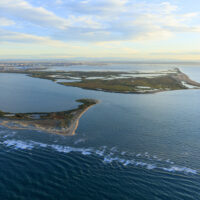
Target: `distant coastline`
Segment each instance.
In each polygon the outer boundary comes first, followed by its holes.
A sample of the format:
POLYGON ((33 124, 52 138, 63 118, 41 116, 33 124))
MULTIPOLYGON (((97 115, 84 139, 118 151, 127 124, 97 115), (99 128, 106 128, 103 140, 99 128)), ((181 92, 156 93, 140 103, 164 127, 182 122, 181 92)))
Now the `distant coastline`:
POLYGON ((150 71, 129 71, 131 72, 123 71, 52 71, 46 67, 45 69, 36 67, 0 67, 0 73, 16 73, 25 74, 31 77, 51 80, 59 84, 66 86, 71 86, 80 88, 85 89, 108 92, 121 93, 149 94, 160 92, 175 90, 190 89, 200 89, 200 83, 192 80, 178 68, 166 70, 148 72, 150 71))

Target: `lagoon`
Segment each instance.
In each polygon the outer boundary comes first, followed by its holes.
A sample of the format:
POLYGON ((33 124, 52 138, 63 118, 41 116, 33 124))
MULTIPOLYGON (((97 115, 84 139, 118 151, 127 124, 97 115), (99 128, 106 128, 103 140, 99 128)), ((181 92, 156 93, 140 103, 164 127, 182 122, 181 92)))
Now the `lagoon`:
MULTIPOLYGON (((88 199, 188 199, 199 199, 200 177, 200 133, 200 109, 199 104, 200 90, 190 90, 172 91, 153 94, 121 94, 93 91, 63 86, 49 80, 35 79, 22 74, 0 74, 0 110, 8 112, 55 112, 74 108, 79 104, 74 101, 81 98, 91 98, 100 100, 100 103, 89 109, 81 119, 75 136, 67 137, 30 130, 10 130, 0 126, 0 137, 1 161, 0 174, 1 178, 0 185, 2 199, 11 199, 20 195, 21 199, 65 199, 75 198, 88 199), (2 192, 6 189, 10 191, 9 195, 2 192)), ((200 72, 198 66, 180 68, 193 79, 199 82, 200 72)))

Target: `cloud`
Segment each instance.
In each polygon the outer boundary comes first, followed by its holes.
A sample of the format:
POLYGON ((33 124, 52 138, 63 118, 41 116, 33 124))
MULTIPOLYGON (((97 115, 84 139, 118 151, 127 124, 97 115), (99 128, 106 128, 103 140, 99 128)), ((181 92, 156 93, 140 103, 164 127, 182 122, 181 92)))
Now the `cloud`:
POLYGON ((15 24, 15 22, 6 18, 2 17, 0 17, 0 26, 11 26, 15 24))
POLYGON ((94 20, 92 16, 80 16, 70 15, 68 16, 68 20, 70 23, 70 28, 84 28, 95 29, 99 29, 103 28, 103 24, 99 23, 99 22, 94 20))
POLYGON ((63 1, 61 0, 55 0, 55 4, 60 5, 64 4, 63 3, 63 1))
POLYGON ((186 13, 179 13, 180 8, 175 5, 168 2, 152 3, 145 1, 115 0, 68 0, 66 1, 62 1, 62 7, 70 13, 70 28, 66 30, 54 34, 53 37, 64 40, 87 41, 93 42, 104 41, 128 41, 157 40, 168 39, 178 32, 199 32, 199 24, 190 25, 192 20, 199 17, 199 14, 194 12, 186 13))
POLYGON ((149 54, 151 55, 166 55, 164 56, 168 55, 166 56, 171 55, 169 56, 174 55, 186 56, 189 55, 200 55, 200 51, 198 49, 195 51, 181 51, 183 50, 176 52, 178 51, 174 51, 166 52, 168 51, 162 52, 155 52, 149 54))
POLYGON ((57 40, 54 40, 48 37, 45 37, 28 34, 21 33, 9 31, 2 29, 0 29, 0 43, 14 43, 31 44, 41 44, 50 46, 61 47, 65 47, 69 46, 67 44, 57 40))
POLYGON ((69 23, 67 20, 57 16, 52 12, 49 11, 42 7, 36 7, 31 5, 31 4, 24 0, 1 0, 0 3, 0 11, 1 15, 8 15, 11 17, 12 17, 25 21, 30 22, 30 23, 45 27, 51 27, 59 29, 63 29, 67 28, 69 23))
POLYGON ((41 6, 44 1, 38 0, 0 0, 0 16, 4 16, 1 21, 4 26, 11 26, 14 20, 17 26, 19 23, 21 28, 16 29, 25 34, 32 35, 36 34, 39 36, 46 35, 46 38, 50 38, 55 41, 59 40, 65 42, 71 41, 92 42, 128 41, 160 40, 169 38, 177 33, 190 32, 200 32, 200 26, 198 22, 194 23, 190 23, 199 18, 199 13, 189 12, 181 13, 179 7, 172 3, 160 0, 161 1, 148 1, 126 0, 48 0, 48 4, 41 6), (8 19, 4 19, 6 15, 8 19))
POLYGON ((71 0, 66 0, 68 1, 63 1, 63 5, 65 6, 74 13, 74 12, 86 14, 98 15, 104 13, 110 14, 115 13, 120 13, 126 11, 126 4, 130 1, 128 0, 75 0, 77 1, 71 0))
MULTIPOLYGON (((0 3, 0 15, 9 15, 9 17, 22 21, 31 23, 31 24, 43 27, 45 27, 58 30, 65 30, 70 27, 91 28, 92 28, 96 29, 101 27, 101 24, 94 20, 92 16, 85 15, 85 16, 68 15, 66 18, 57 16, 56 14, 42 7, 37 7, 32 5, 26 1, 24 0, 1 0, 0 3)), ((59 5, 63 3, 61 0, 57 0, 55 3, 59 5)))

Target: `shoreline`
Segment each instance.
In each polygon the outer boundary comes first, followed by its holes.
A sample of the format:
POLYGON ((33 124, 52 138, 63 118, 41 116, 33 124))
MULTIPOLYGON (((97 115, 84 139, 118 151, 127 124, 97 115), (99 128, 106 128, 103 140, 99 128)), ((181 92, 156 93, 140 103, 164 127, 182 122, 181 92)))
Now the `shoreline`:
POLYGON ((72 129, 70 130, 72 130, 71 135, 75 135, 77 129, 79 125, 79 122, 81 118, 88 110, 94 106, 95 105, 92 105, 90 106, 80 113, 79 117, 75 120, 74 125, 75 127, 72 129))
POLYGON ((5 116, 0 116, 0 125, 5 127, 9 129, 24 130, 31 130, 42 131, 55 134, 65 135, 70 136, 75 135, 77 129, 79 124, 79 121, 84 114, 85 113, 91 108, 95 105, 99 103, 99 101, 95 100, 81 99, 83 100, 76 100, 82 102, 81 106, 80 104, 77 109, 59 112, 49 113, 39 113, 42 115, 47 115, 46 119, 45 117, 38 119, 30 119, 30 116, 36 114, 38 115, 38 113, 23 113, 21 119, 17 118, 16 116, 20 114, 12 114, 15 116, 8 117, 10 116, 5 117, 9 114, 5 112, 5 116))
MULTIPOLYGON (((200 89, 200 83, 191 79, 184 73, 178 68, 161 71, 144 72, 142 71, 128 72, 124 71, 87 71, 89 72, 81 71, 71 71, 65 72, 57 71, 53 72, 49 71, 9 71, 8 73, 12 73, 23 74, 33 78, 38 78, 46 80, 50 80, 60 85, 68 86, 90 90, 108 92, 112 93, 133 94, 151 94, 168 91, 188 89, 200 89), (61 79, 67 80, 62 82, 63 81, 56 82, 61 79), (128 78, 122 77, 125 73, 128 78), (136 77, 142 73, 144 76, 136 77), (152 77, 147 76, 151 73, 152 77), (137 75, 134 77, 130 75, 137 75), (111 77, 111 79, 108 78, 111 77)), ((7 73, 7 71, 0 71, 0 73, 7 73)))
MULTIPOLYGON (((88 90, 90 90, 102 92, 114 93, 125 94, 139 94, 137 95, 144 94, 154 94, 162 92, 176 91, 181 90, 196 90, 200 89, 200 83, 189 78, 189 76, 184 73, 180 71, 178 75, 172 76, 174 75, 170 76, 177 81, 182 81, 190 85, 195 87, 191 88, 187 88, 187 87, 180 89, 154 89, 147 91, 149 90, 143 91, 112 91, 104 89, 96 88, 83 87, 74 85, 67 84, 64 82, 57 82, 57 84, 58 84, 71 87, 80 88, 88 90)), ((165 76, 169 76, 171 75, 167 75, 165 76)))

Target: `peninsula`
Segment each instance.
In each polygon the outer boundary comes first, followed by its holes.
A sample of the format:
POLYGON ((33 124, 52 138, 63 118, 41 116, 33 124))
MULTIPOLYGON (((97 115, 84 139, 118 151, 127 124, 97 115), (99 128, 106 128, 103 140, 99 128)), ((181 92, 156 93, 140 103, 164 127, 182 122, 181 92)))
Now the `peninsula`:
MULTIPOLYGON (((177 68, 159 71, 57 71, 52 71, 48 68, 30 67, 24 68, 14 67, 0 67, 0 73, 16 73, 25 74, 28 76, 35 78, 47 79, 59 84, 66 86, 70 86, 93 90, 109 92, 127 93, 146 94, 175 90, 192 89, 200 89, 200 83, 193 81, 185 74, 177 68)), ((0 111, 0 125, 13 129, 29 129, 65 135, 74 135, 81 117, 88 109, 98 103, 98 101, 93 99, 80 99, 76 101, 81 103, 76 109, 58 112, 38 113, 8 113, 0 111)))
POLYGON ((125 72, 119 71, 67 71, 58 71, 54 72, 46 71, 42 71, 26 72, 29 76, 38 78, 47 79, 51 80, 59 84, 87 89, 94 90, 109 92, 128 93, 144 94, 175 90, 192 89, 200 89, 200 83, 192 80, 185 74, 177 68, 174 69, 162 71, 152 71, 154 72, 142 71, 125 72))
POLYGON ((17 65, 13 67, 12 66, 0 66, 0 73, 16 73, 25 74, 31 77, 51 80, 59 84, 66 86, 70 86, 77 87, 85 89, 103 91, 107 92, 128 93, 144 94, 175 90, 192 89, 200 89, 200 83, 192 80, 178 68, 157 71, 69 71, 67 69, 63 71, 55 70, 52 71, 50 67, 47 66, 43 67, 37 65, 35 66, 21 67, 17 65))
POLYGON ((0 125, 4 126, 11 129, 25 129, 38 130, 46 132, 51 133, 66 135, 74 135, 76 130, 78 126, 79 120, 84 113, 90 108, 96 104, 98 103, 98 101, 93 99, 80 99, 76 101, 80 103, 81 103, 76 109, 59 112, 37 113, 8 113, 0 111, 0 125))

